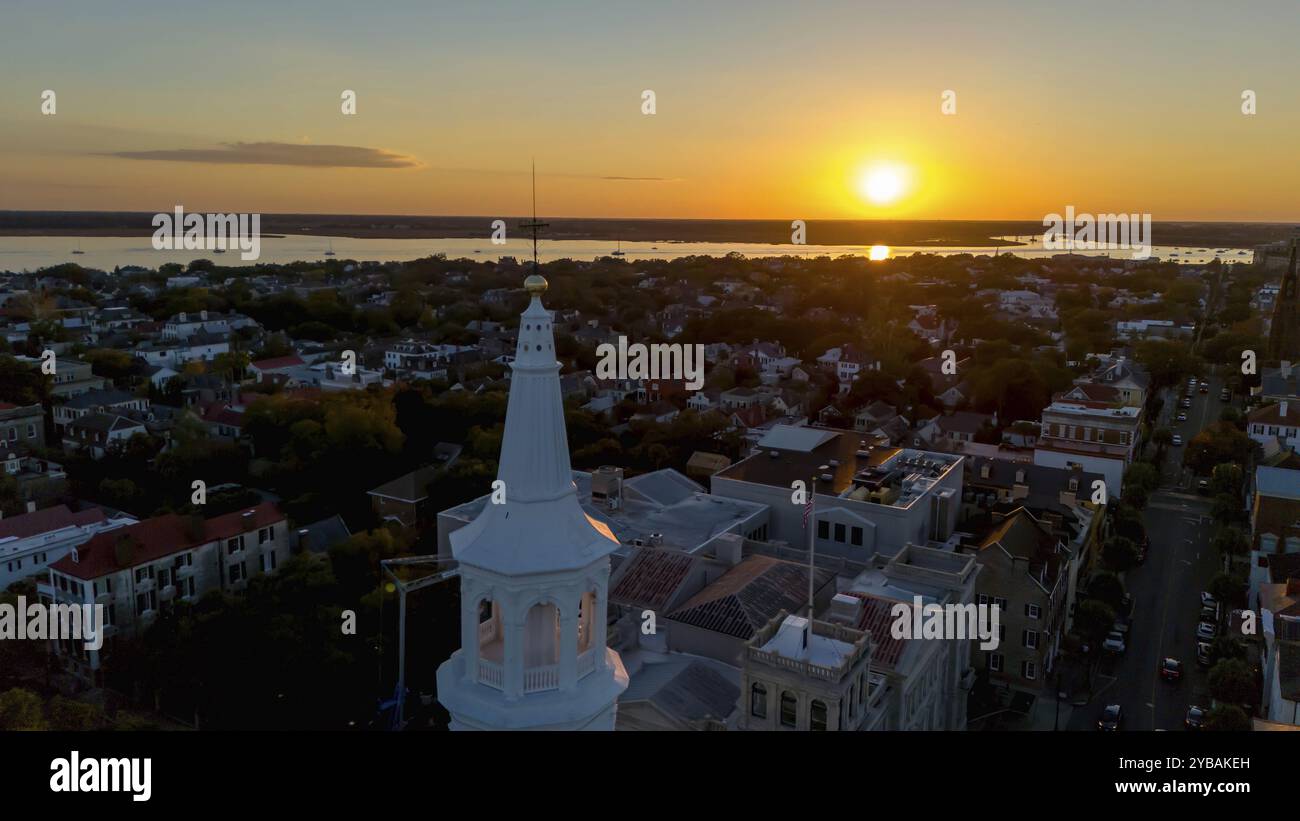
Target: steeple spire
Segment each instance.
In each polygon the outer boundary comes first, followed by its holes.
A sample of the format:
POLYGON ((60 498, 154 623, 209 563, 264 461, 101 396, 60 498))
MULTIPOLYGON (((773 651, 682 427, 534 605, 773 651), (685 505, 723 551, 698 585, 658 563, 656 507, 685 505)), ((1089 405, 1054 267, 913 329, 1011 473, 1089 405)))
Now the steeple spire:
POLYGON ((520 317, 518 337, 497 478, 504 483, 505 504, 488 504, 476 520, 450 536, 454 556, 459 561, 503 573, 537 573, 589 565, 613 552, 619 543, 606 525, 586 515, 579 504, 572 476, 559 374, 560 365, 555 356, 552 317, 540 300, 548 285, 543 276, 532 274, 524 282, 531 301, 520 317))

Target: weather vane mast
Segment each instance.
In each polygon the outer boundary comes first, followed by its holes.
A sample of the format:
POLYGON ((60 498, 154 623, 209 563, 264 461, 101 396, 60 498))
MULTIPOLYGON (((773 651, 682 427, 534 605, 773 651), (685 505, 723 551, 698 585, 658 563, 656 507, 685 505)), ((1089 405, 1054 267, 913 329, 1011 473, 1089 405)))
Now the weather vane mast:
POLYGON ((532 220, 521 223, 521 228, 530 229, 532 234, 533 256, 533 274, 539 274, 538 251, 538 234, 540 229, 548 227, 547 223, 538 221, 536 205, 536 184, 535 159, 532 164, 532 220))

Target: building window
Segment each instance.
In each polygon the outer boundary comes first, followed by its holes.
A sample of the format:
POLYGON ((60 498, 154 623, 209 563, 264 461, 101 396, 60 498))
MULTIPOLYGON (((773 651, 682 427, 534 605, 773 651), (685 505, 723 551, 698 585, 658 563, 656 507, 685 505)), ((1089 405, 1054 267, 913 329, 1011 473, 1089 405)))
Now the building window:
POLYGON ((231 564, 229 568, 229 575, 230 583, 234 584, 246 578, 247 577, 245 565, 242 563, 231 564))
POLYGON ((835 523, 835 541, 841 543, 846 542, 846 526, 841 523, 835 523))
POLYGON ((999 609, 999 613, 1009 613, 1009 603, 1006 598, 998 597, 994 597, 993 602, 999 609))
POLYGON ((820 520, 817 524, 817 537, 820 539, 828 539, 830 534, 830 525, 828 521, 820 520))
POLYGON ((135 579, 136 583, 143 583, 146 579, 150 579, 154 577, 154 569, 152 565, 136 568, 135 575, 135 579))
POLYGON ((1037 631, 1027 630, 1022 630, 1022 644, 1025 648, 1032 649, 1037 649, 1039 635, 1037 631))
POLYGON ((794 728, 797 722, 797 699, 795 695, 788 691, 784 691, 781 696, 781 704, 780 721, 782 726, 794 728))
POLYGON ((852 527, 850 532, 851 540, 851 544, 854 546, 863 546, 863 528, 856 526, 852 527))
POLYGON ((1002 654, 994 653, 987 653, 987 667, 992 672, 1001 672, 1003 669, 1003 662, 1004 660, 1002 654))
POLYGON ((260 561, 261 571, 264 573, 276 570, 276 556, 274 550, 269 550, 260 555, 260 561))
POLYGON ((766 718, 767 714, 767 691, 765 686, 760 683, 754 683, 751 688, 751 715, 760 718, 766 718))
POLYGON ((811 704, 810 719, 810 729, 813 731, 827 731, 827 706, 822 700, 813 700, 811 704))
POLYGON ((977 594, 977 603, 980 605, 987 605, 991 602, 991 598, 985 594, 977 594))
POLYGON ((1035 680, 1037 677, 1037 668, 1035 663, 1031 661, 1022 661, 1022 677, 1028 680, 1035 680))
POLYGON ((227 551, 228 555, 235 553, 242 547, 242 536, 227 540, 227 551))
POLYGON ((1039 606, 1032 604, 1026 604, 1025 609, 1025 617, 1036 620, 1041 617, 1041 610, 1039 606))

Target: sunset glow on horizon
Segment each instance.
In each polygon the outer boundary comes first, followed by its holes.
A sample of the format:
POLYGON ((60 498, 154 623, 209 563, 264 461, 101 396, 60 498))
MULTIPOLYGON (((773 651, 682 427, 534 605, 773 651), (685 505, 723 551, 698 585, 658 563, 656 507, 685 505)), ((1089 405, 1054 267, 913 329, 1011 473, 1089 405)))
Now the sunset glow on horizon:
POLYGON ((1285 82, 1299 26, 1280 1, 1229 9, 1205 3, 1196 18, 1171 22, 1157 9, 1104 1, 1062 35, 1059 7, 943 2, 924 7, 872 9, 873 48, 861 49, 861 4, 833 1, 795 14, 780 3, 543 8, 520 2, 484 8, 395 1, 357 15, 351 5, 323 0, 318 7, 241 3, 218 8, 157 6, 146 15, 93 5, 55 29, 36 4, 9 9, 9 30, 30 32, 6 45, 10 70, 0 78, 0 210, 166 210, 181 202, 192 210, 429 215, 522 215, 530 212, 530 160, 537 160, 539 212, 558 217, 773 219, 1039 219, 1070 204, 1091 211, 1151 212, 1157 220, 1294 220, 1300 176, 1291 148, 1300 123, 1300 91, 1285 82), (225 35, 229 13, 259 20, 234 43, 225 35), (1239 110, 1243 88, 1259 92, 1259 115, 1243 116, 1239 110), (58 115, 42 116, 39 97, 45 88, 58 92, 58 115), (340 93, 356 91, 356 115, 340 114, 340 93), (644 113, 642 93, 655 93, 655 111, 644 113), (955 92, 951 114, 941 110, 946 89, 955 92), (1154 41, 1143 32, 1173 29, 1154 41))

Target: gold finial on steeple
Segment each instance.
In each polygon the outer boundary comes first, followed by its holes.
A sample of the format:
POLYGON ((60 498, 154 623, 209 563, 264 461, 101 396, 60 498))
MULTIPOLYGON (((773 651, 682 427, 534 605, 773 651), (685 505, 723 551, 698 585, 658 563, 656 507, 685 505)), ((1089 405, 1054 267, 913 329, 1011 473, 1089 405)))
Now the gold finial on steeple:
POLYGON ((544 276, 537 274, 532 274, 525 279, 524 286, 525 290, 534 296, 540 297, 548 288, 548 283, 544 276))

